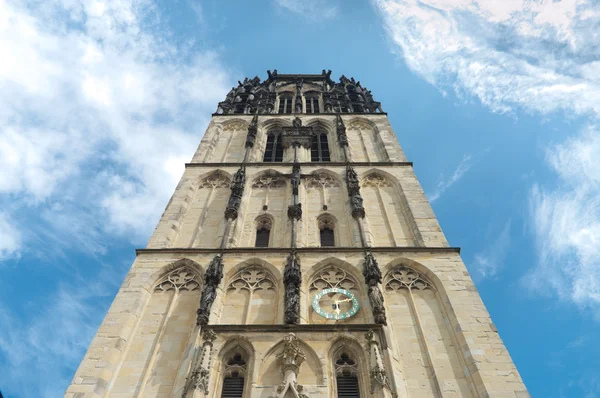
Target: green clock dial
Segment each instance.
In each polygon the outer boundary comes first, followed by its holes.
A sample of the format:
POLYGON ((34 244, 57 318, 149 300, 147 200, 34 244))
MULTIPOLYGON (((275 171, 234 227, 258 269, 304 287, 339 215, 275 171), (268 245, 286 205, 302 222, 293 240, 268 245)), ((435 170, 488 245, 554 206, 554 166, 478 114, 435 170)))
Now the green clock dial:
POLYGON ((360 307, 358 298, 351 292, 347 290, 339 288, 327 288, 329 289, 324 289, 315 294, 312 300, 312 306, 315 312, 326 319, 343 320, 354 316, 358 311, 360 307))

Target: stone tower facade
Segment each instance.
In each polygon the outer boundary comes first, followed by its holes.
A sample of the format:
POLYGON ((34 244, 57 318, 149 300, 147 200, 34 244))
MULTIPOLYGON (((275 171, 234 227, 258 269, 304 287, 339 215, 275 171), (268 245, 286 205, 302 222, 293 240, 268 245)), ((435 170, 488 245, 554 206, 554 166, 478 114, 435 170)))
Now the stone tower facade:
POLYGON ((66 393, 65 397, 247 397, 276 398, 303 397, 526 397, 530 396, 495 328, 455 247, 450 247, 380 104, 361 83, 343 76, 335 83, 328 72, 312 75, 288 75, 268 72, 268 79, 244 79, 222 101, 145 249, 138 250, 136 259, 66 393))

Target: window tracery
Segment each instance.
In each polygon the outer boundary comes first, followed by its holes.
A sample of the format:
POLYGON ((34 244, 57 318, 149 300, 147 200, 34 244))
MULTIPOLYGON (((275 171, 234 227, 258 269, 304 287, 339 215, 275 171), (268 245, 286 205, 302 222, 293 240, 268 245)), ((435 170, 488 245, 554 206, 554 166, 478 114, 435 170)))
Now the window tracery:
POLYGON ((285 179, 277 175, 264 175, 254 180, 252 188, 259 189, 267 188, 268 189, 281 187, 285 186, 285 179))
POLYGON ((274 279, 264 267, 255 265, 244 268, 233 277, 226 290, 229 291, 233 290, 237 291, 242 290, 247 290, 251 292, 262 290, 275 290, 276 286, 274 279))
POLYGON ((388 179, 383 176, 379 174, 374 173, 365 177, 362 181, 362 186, 365 187, 390 187, 393 185, 392 184, 388 179))
POLYGON ((323 188, 342 187, 338 180, 331 176, 324 173, 320 173, 318 174, 314 174, 307 178, 306 183, 307 188, 323 188))
POLYGON ((309 289, 309 292, 314 292, 329 288, 337 287, 356 292, 358 292, 358 284, 353 277, 343 270, 334 266, 330 266, 319 272, 315 275, 309 289))
POLYGON ((432 284, 423 276, 413 269, 405 266, 401 266, 395 268, 389 272, 386 278, 385 287, 386 291, 398 291, 402 289, 414 290, 424 290, 433 288, 432 284))
POLYGON ((200 183, 199 188, 229 188, 230 184, 230 179, 226 176, 220 173, 215 173, 203 179, 200 183))
POLYGON ((175 269, 164 276, 154 289, 155 292, 178 291, 194 291, 200 289, 201 283, 196 273, 185 268, 175 269))

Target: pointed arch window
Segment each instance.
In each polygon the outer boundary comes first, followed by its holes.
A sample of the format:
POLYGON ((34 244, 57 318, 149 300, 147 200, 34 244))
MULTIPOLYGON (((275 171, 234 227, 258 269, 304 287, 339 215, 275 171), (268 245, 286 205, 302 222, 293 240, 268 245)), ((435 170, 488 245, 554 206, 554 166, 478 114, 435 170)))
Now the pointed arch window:
POLYGON ((267 141, 263 158, 264 162, 283 162, 283 147, 281 138, 281 134, 277 132, 278 133, 269 133, 267 136, 267 141))
POLYGON ((333 218, 329 215, 326 214, 319 217, 318 221, 318 225, 320 232, 320 247, 331 247, 335 246, 335 232, 334 234, 335 226, 335 222, 333 218))
POLYGON ((360 394, 357 363, 355 359, 345 351, 342 351, 335 357, 334 368, 336 378, 337 398, 360 398, 360 394))
POLYGON ((311 162, 330 162, 330 153, 328 143, 327 134, 323 132, 318 132, 313 139, 311 150, 311 162))
POLYGON ((270 232, 272 227, 272 220, 267 216, 263 216, 257 220, 257 225, 256 232, 255 247, 269 247, 270 232))
POLYGON ((245 378, 247 370, 247 361, 243 352, 239 351, 235 351, 231 356, 227 357, 224 368, 224 375, 221 398, 243 398, 244 390, 245 378))
POLYGON ((280 95, 279 100, 279 113, 282 114, 286 113, 288 114, 292 113, 293 96, 289 95, 280 95))

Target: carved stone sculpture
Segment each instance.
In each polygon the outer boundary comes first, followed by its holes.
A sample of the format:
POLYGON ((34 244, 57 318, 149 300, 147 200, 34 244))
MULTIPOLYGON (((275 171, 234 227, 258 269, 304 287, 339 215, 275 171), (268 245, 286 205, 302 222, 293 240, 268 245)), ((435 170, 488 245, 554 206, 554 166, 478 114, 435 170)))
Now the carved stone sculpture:
POLYGON ((307 395, 303 394, 303 386, 297 383, 297 379, 301 364, 305 361, 305 355, 300 346, 300 342, 293 332, 288 335, 284 339, 284 343, 283 350, 277 355, 277 359, 281 361, 281 365, 283 376, 283 382, 277 387, 276 394, 269 397, 270 398, 281 398, 285 397, 308 398, 307 395))
POLYGON ((368 295, 372 309, 375 323, 380 324, 387 325, 387 321, 385 309, 384 304, 384 299, 381 290, 378 285, 375 281, 370 281, 368 288, 368 295))
POLYGON ((339 145, 343 147, 347 147, 348 145, 348 140, 346 132, 346 128, 340 115, 338 113, 336 120, 336 128, 339 145))
POLYGON ((300 300, 300 288, 302 275, 301 274, 300 261, 297 253, 294 251, 288 255, 284 272, 284 276, 283 280, 285 288, 285 315, 285 324, 299 324, 300 300))
POLYGON ((373 280, 377 283, 381 283, 382 279, 382 274, 378 264, 371 252, 367 252, 364 260, 363 275, 367 284, 373 280))
POLYGON ((301 178, 300 170, 300 166, 298 163, 294 163, 293 166, 291 177, 291 183, 292 187, 293 195, 297 196, 301 178))
POLYGON ((247 136, 245 144, 246 149, 247 148, 252 148, 254 145, 257 133, 258 119, 258 114, 255 114, 248 128, 247 136))
POLYGON ((215 298, 216 298, 216 290, 223 277, 223 266, 221 254, 217 254, 210 263, 208 267, 204 278, 205 282, 200 301, 200 306, 197 312, 197 325, 204 325, 208 324, 211 308, 215 298))
POLYGON ((209 392, 210 371, 212 363, 212 351, 213 343, 217 336, 213 331, 209 329, 202 330, 202 338, 203 342, 199 358, 197 362, 193 364, 190 374, 186 379, 182 395, 182 398, 187 398, 190 391, 194 391, 192 398, 196 398, 198 396, 207 396, 209 392))
POLYGON ((288 217, 292 219, 299 220, 302 218, 302 211, 301 204, 299 203, 297 204, 289 205, 288 208, 288 217))
POLYGON ((369 330, 365 335, 369 357, 369 372, 371 384, 370 392, 373 394, 379 389, 384 389, 384 396, 396 395, 391 390, 380 349, 379 344, 375 339, 373 331, 369 330))
POLYGON ((384 303, 384 299, 379 284, 381 283, 382 279, 381 271, 376 260, 371 252, 366 252, 363 269, 363 274, 365 278, 365 282, 368 287, 368 294, 374 317, 375 323, 380 324, 387 325, 387 321, 384 303))
POLYGON ((355 218, 364 218, 365 216, 365 210, 363 204, 363 200, 359 193, 355 193, 351 198, 352 216, 355 218))
POLYGON ((357 174, 351 166, 347 166, 346 173, 346 179, 347 183, 348 193, 350 197, 354 196, 356 194, 360 194, 360 187, 357 174))
POLYGON ((237 218, 239 209, 241 202, 244 190, 245 184, 245 167, 243 164, 234 175, 230 186, 231 194, 226 207, 225 212, 225 218, 229 220, 233 220, 237 218))

